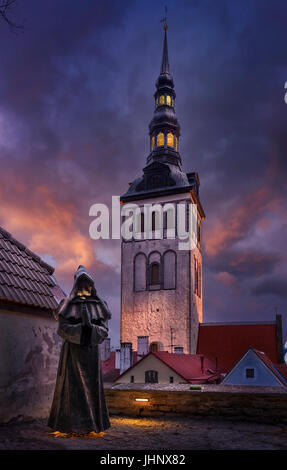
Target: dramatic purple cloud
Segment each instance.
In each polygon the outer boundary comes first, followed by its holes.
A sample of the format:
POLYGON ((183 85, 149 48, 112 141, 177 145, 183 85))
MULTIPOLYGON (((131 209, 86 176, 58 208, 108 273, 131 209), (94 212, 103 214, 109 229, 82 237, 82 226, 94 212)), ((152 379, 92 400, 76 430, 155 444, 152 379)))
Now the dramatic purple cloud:
POLYGON ((108 302, 114 314, 111 329, 113 344, 118 345, 120 300, 120 246, 118 241, 92 241, 89 237, 89 207, 96 202, 111 204, 111 196, 124 193, 130 181, 140 175, 149 151, 148 125, 153 113, 154 84, 159 72, 163 35, 160 21, 167 3, 169 18, 168 42, 170 64, 177 94, 176 111, 181 127, 180 151, 185 171, 198 171, 201 181, 200 196, 207 215, 204 227, 204 321, 274 320, 275 308, 286 317, 287 164, 287 107, 284 101, 284 84, 287 79, 287 30, 285 24, 287 6, 280 0, 229 1, 223 0, 145 2, 141 1, 60 0, 49 2, 19 0, 15 15, 26 20, 24 33, 12 34, 4 23, 0 24, 1 51, 0 66, 0 225, 56 267, 55 276, 67 291, 71 286, 73 272, 81 262, 95 275, 98 290, 108 302))

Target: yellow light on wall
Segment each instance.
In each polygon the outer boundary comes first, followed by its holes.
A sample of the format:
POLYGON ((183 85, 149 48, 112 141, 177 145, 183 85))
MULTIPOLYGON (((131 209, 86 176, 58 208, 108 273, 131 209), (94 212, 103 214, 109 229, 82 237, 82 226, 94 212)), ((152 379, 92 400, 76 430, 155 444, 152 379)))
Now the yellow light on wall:
POLYGON ((169 106, 171 106, 171 98, 168 94, 166 97, 166 104, 169 106))
POLYGON ((157 136, 157 146, 164 146, 164 135, 163 133, 159 133, 157 136))
POLYGON ((168 133, 167 136, 167 145, 170 147, 174 147, 174 135, 172 133, 168 133))
POLYGON ((135 398, 135 401, 140 402, 149 402, 149 399, 147 398, 135 398))
POLYGON ((162 95, 161 94, 159 104, 162 105, 166 104, 165 103, 165 97, 166 96, 162 95))

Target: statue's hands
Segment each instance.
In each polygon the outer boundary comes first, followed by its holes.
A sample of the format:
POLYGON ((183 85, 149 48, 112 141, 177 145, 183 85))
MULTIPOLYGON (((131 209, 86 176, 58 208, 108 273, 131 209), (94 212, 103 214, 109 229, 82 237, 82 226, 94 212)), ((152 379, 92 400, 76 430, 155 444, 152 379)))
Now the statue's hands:
POLYGON ((83 325, 88 326, 86 327, 92 328, 92 324, 91 322, 89 313, 87 309, 86 305, 83 305, 82 308, 82 317, 83 325))

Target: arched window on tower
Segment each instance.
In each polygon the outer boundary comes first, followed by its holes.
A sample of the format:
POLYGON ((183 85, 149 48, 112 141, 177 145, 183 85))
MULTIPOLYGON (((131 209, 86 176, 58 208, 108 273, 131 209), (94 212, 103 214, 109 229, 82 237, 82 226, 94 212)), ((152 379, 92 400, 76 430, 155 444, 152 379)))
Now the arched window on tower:
POLYGON ((153 150, 155 145, 155 138, 156 137, 152 136, 151 143, 151 150, 153 150))
POLYGON ((171 106, 171 96, 167 95, 166 98, 166 104, 169 106, 171 106))
POLYGON ((176 151, 178 151, 178 139, 176 136, 176 151))
POLYGON ((170 250, 169 250, 164 253, 163 258, 163 275, 164 289, 175 289, 176 287, 176 255, 174 251, 170 250))
POLYGON ((174 135, 172 133, 168 133, 167 136, 167 145, 170 147, 174 147, 174 135))
POLYGON ((158 134, 157 137, 157 145, 158 147, 163 146, 164 146, 164 135, 162 132, 158 134))
POLYGON ((146 290, 146 257, 144 253, 139 253, 135 256, 134 261, 134 288, 136 292, 146 290))
POLYGON ((150 265, 150 285, 156 285, 160 284, 160 267, 159 263, 155 262, 150 265))
POLYGON ((161 95, 159 99, 159 104, 160 106, 165 104, 165 96, 163 95, 161 95))

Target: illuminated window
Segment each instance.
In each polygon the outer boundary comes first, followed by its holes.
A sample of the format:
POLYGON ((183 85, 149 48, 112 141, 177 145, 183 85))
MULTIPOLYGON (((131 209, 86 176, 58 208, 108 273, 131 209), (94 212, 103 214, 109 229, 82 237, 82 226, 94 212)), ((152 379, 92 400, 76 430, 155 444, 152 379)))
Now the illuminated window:
POLYGON ((171 98, 168 94, 166 97, 166 104, 169 106, 171 106, 171 98))
POLYGON ((178 138, 176 136, 176 150, 178 150, 178 138))
POLYGON ((151 140, 151 150, 153 150, 155 145, 155 137, 153 136, 151 140))
POLYGON ((156 100, 155 104, 156 104, 157 107, 158 105, 158 103, 159 101, 157 96, 156 100))
POLYGON ((159 133, 157 136, 157 146, 164 146, 164 135, 163 133, 159 133))
POLYGON ((174 135, 172 133, 168 133, 167 136, 167 145, 170 147, 174 147, 174 135))
POLYGON ((161 95, 159 100, 159 104, 162 105, 166 104, 165 103, 165 96, 163 95, 161 95))

